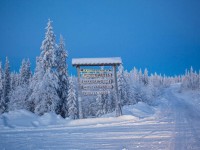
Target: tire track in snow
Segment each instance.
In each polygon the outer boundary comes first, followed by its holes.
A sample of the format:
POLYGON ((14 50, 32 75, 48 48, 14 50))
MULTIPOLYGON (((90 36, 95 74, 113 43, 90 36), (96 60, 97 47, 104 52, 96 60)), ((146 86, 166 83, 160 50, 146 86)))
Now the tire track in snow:
POLYGON ((191 104, 187 102, 187 100, 180 98, 176 97, 171 89, 168 89, 166 93, 166 99, 170 102, 172 107, 171 110, 174 114, 175 126, 174 133, 174 137, 171 149, 178 150, 199 150, 200 148, 200 142, 199 144, 200 138, 200 115, 200 111, 194 106, 196 105, 191 105, 191 104))

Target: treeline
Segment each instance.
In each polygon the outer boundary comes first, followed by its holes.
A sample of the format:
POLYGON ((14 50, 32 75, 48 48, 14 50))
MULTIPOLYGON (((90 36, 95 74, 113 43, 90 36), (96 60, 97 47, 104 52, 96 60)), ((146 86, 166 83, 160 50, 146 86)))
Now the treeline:
POLYGON ((196 71, 195 72, 191 66, 190 70, 187 70, 186 68, 185 75, 183 75, 181 79, 182 79, 181 84, 182 82, 181 89, 181 90, 188 89, 197 90, 195 89, 200 89, 200 70, 198 74, 196 71))
MULTIPOLYGON (((55 35, 53 31, 52 23, 49 19, 46 29, 45 37, 42 43, 40 56, 36 58, 36 68, 32 74, 30 67, 31 65, 29 60, 23 60, 20 68, 19 73, 10 71, 10 65, 7 57, 5 63, 4 70, 0 62, 0 113, 6 112, 19 109, 25 109, 39 115, 42 115, 47 112, 54 112, 65 118, 68 117, 75 119, 79 118, 77 94, 77 77, 69 77, 68 72, 68 67, 66 61, 68 57, 68 54, 65 48, 65 43, 63 37, 60 36, 59 44, 56 44, 55 35)), ((159 75, 156 73, 149 75, 147 68, 143 71, 140 69, 134 68, 129 72, 124 70, 123 66, 119 66, 117 74, 118 80, 118 86, 121 105, 132 105, 140 102, 144 102, 150 105, 152 105, 155 99, 161 95, 162 89, 169 86, 174 83, 182 83, 181 88, 182 90, 189 89, 195 90, 200 88, 200 73, 194 72, 192 68, 188 71, 183 76, 169 77, 159 75)), ((97 117, 107 113, 113 112, 116 108, 115 93, 111 92, 110 94, 99 95, 96 97, 84 97, 82 103, 83 110, 82 115, 85 117, 97 117)))

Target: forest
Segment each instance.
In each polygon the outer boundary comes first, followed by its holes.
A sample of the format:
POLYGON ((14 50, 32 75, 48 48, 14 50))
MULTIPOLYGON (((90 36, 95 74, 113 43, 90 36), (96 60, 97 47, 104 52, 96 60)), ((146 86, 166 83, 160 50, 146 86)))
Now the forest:
MULTIPOLYGON (((64 118, 68 117, 72 119, 79 119, 78 113, 77 86, 77 77, 69 75, 67 62, 68 54, 65 45, 64 37, 60 36, 60 40, 58 44, 56 42, 55 35, 53 31, 52 22, 49 20, 47 24, 45 36, 44 40, 42 42, 40 55, 36 59, 36 67, 33 73, 31 70, 31 64, 29 59, 23 59, 20 67, 19 72, 12 72, 10 69, 9 59, 7 57, 4 66, 0 61, 0 114, 14 110, 25 109, 38 115, 42 115, 49 112, 54 112, 60 115, 64 118)), ((123 65, 119 65, 117 73, 117 78, 120 101, 122 106, 129 105, 133 105, 139 102, 143 102, 149 105, 157 105, 154 101, 156 99, 161 95, 163 89, 168 87, 172 84, 177 83, 181 83, 181 88, 179 92, 183 92, 188 89, 193 90, 200 89, 200 71, 196 72, 192 67, 188 70, 185 71, 185 74, 177 76, 167 76, 154 73, 153 74, 149 73, 147 69, 142 70, 134 67, 130 72, 124 69, 123 65)), ((99 117, 105 114, 115 111, 115 95, 112 91, 110 94, 105 94, 90 98, 85 98, 82 103, 84 109, 82 113, 85 118, 94 117, 99 117)))

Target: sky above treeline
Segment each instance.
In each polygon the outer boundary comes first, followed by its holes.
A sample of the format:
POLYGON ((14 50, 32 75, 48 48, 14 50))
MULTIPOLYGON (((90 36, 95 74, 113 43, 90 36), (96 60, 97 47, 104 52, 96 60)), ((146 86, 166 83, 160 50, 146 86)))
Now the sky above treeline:
POLYGON ((200 0, 109 0, 27 0, 0 0, 0 60, 4 62, 6 56, 9 58, 12 70, 18 71, 23 58, 30 58, 33 71, 35 67, 35 58, 40 55, 40 47, 45 35, 45 28, 49 17, 53 22, 54 34, 55 32, 57 44, 61 33, 65 39, 66 45, 69 55, 68 62, 70 74, 75 74, 75 70, 71 64, 71 58, 92 57, 122 57, 124 68, 130 71, 134 66, 138 68, 148 68, 149 72, 155 72, 168 75, 174 75, 183 74, 186 68, 192 67, 198 71, 200 68, 200 0))

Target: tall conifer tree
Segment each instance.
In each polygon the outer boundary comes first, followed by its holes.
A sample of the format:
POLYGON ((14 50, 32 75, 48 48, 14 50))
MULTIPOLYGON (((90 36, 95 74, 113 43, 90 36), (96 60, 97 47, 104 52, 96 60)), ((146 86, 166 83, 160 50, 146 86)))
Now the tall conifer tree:
POLYGON ((10 80, 11 82, 10 71, 10 66, 8 58, 6 57, 5 67, 4 71, 5 69, 4 76, 4 83, 3 88, 4 86, 3 95, 5 106, 5 110, 7 113, 8 109, 9 97, 9 94, 11 89, 10 80))
POLYGON ((57 89, 60 100, 58 104, 57 113, 64 117, 67 117, 68 115, 67 101, 68 89, 69 84, 68 79, 68 73, 67 69, 68 67, 66 63, 67 58, 68 56, 67 52, 65 48, 65 44, 64 40, 62 36, 60 36, 60 42, 57 49, 56 54, 57 71, 58 77, 58 89, 57 89))
POLYGON ((68 113, 69 117, 73 119, 77 119, 78 115, 77 100, 75 89, 73 79, 74 78, 70 77, 69 84, 69 88, 67 100, 68 109, 68 113))
POLYGON ((0 114, 4 111, 5 107, 4 109, 4 105, 3 92, 3 71, 1 61, 0 64, 0 114))

